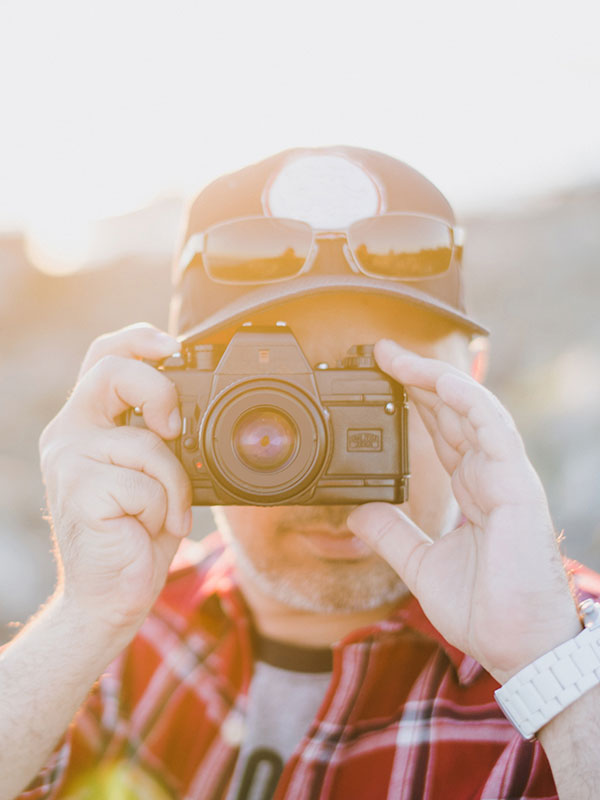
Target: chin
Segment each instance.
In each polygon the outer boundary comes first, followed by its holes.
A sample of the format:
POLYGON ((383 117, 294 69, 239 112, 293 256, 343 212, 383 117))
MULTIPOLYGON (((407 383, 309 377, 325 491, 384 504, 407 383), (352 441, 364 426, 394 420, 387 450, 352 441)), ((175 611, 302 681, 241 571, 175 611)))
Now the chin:
POLYGON ((370 610, 396 602, 407 593, 406 586, 388 564, 377 556, 366 561, 320 561, 310 565, 286 564, 275 556, 270 558, 261 553, 260 557, 253 558, 237 539, 231 539, 230 544, 234 552, 237 566, 252 583, 265 595, 290 608, 317 613, 350 613, 370 610))

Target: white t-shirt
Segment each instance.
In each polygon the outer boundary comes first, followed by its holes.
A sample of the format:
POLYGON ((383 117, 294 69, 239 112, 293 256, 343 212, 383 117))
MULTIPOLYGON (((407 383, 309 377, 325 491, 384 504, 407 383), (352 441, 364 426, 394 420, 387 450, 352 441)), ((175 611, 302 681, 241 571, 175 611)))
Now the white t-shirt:
POLYGON ((226 800, 268 800, 272 797, 282 770, 308 730, 322 703, 331 679, 332 651, 328 649, 309 649, 261 638, 257 638, 257 659, 248 697, 248 705, 240 751, 226 800))

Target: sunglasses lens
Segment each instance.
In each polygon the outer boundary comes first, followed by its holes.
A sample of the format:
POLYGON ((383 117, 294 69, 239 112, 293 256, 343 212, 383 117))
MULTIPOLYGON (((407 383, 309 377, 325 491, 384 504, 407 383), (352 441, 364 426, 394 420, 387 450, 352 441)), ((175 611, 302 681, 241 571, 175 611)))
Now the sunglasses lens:
POLYGON ((256 217, 232 221, 212 228, 206 234, 204 250, 204 262, 207 272, 213 279, 221 282, 238 284, 253 283, 265 283, 293 277, 299 273, 307 259, 312 244, 312 233, 308 224, 297 221, 256 217))
POLYGON ((349 244, 360 266, 366 274, 376 277, 403 279, 419 279, 437 275, 446 271, 450 266, 453 249, 452 231, 448 225, 439 220, 401 215, 389 214, 356 222, 351 226, 348 234, 349 244))

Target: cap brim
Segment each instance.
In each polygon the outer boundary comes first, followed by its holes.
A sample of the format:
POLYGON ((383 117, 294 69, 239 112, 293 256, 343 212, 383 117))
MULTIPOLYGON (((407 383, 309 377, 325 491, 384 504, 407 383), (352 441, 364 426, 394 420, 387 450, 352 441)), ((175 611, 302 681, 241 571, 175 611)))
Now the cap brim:
POLYGON ((228 304, 193 327, 180 333, 181 338, 187 339, 208 336, 226 327, 249 321, 249 314, 270 308, 290 300, 317 294, 340 292, 365 293, 398 298, 424 310, 431 311, 475 335, 489 335, 488 329, 440 300, 432 301, 431 296, 409 286, 405 283, 398 283, 371 278, 361 275, 332 275, 300 277, 291 282, 264 285, 245 294, 238 299, 228 304))

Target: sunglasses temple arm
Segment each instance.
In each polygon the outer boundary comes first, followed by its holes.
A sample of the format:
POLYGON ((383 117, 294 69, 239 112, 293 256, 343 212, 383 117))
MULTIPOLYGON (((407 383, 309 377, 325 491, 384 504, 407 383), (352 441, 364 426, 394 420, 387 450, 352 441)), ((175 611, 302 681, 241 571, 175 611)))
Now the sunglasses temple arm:
POLYGON ((181 278, 188 268, 194 265, 198 258, 204 251, 205 233, 198 233, 191 236, 186 243, 181 253, 175 277, 175 283, 179 282, 181 278))

